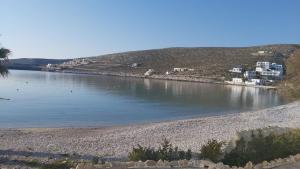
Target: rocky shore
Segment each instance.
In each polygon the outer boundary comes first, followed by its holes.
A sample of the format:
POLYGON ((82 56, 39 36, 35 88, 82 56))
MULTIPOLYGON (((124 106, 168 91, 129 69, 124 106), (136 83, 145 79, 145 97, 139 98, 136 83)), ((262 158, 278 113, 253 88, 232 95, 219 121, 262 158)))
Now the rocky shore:
POLYGON ((126 159, 128 153, 132 148, 138 144, 145 146, 157 147, 161 141, 165 138, 169 139, 174 146, 178 146, 179 149, 186 150, 190 148, 193 152, 199 152, 200 147, 210 139, 214 139, 228 141, 235 137, 238 131, 261 128, 272 126, 287 127, 296 128, 300 127, 300 102, 295 102, 289 104, 266 109, 257 111, 220 116, 200 118, 148 124, 116 127, 96 128, 36 128, 14 129, 0 129, 0 145, 1 155, 9 154, 14 155, 16 154, 21 155, 26 153, 40 155, 73 154, 77 154, 84 158, 91 158, 95 156, 117 159, 126 159))

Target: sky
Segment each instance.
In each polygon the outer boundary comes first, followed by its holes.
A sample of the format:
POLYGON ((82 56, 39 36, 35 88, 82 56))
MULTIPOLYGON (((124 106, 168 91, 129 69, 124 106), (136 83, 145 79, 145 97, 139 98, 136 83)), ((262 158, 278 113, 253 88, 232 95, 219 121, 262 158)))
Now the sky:
POLYGON ((222 46, 226 47, 251 46, 269 44, 300 44, 300 24, 299 20, 300 14, 300 0, 295 0, 0 0, 0 45, 12 50, 11 58, 69 58, 93 56, 126 51, 173 47, 193 47, 222 46))

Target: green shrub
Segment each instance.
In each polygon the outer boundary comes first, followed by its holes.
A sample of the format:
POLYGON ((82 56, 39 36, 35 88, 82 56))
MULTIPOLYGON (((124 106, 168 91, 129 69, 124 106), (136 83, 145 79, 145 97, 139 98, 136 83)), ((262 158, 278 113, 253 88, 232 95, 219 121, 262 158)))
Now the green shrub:
POLYGON ((192 153, 190 149, 187 151, 180 151, 179 152, 178 147, 173 147, 173 145, 166 139, 164 139, 164 140, 160 147, 156 150, 152 148, 148 147, 143 147, 140 145, 137 146, 137 148, 133 148, 133 150, 129 153, 128 158, 133 161, 140 161, 138 160, 144 161, 149 160, 153 160, 157 161, 161 159, 162 160, 172 161, 174 160, 187 159, 187 160, 191 159, 192 155, 192 153))
POLYGON ((156 160, 154 161, 158 160, 158 154, 155 150, 148 147, 142 147, 142 146, 138 144, 137 148, 133 148, 133 150, 129 153, 128 158, 133 161, 141 161, 139 160, 143 161, 150 160, 156 160))
POLYGON ((202 146, 200 152, 201 150, 200 158, 208 159, 214 162, 219 162, 217 161, 221 158, 222 154, 222 150, 221 149, 224 144, 224 142, 219 142, 216 140, 209 140, 207 144, 202 146))
POLYGON ((272 133, 266 136, 263 135, 261 130, 258 131, 258 134, 252 134, 251 138, 248 142, 242 137, 241 139, 236 141, 236 147, 230 152, 226 154, 223 160, 224 165, 225 164, 239 166, 244 166, 248 161, 252 161, 254 163, 259 163, 265 160, 268 161, 278 158, 284 158, 290 155, 294 155, 295 154, 300 153, 300 130, 299 129, 281 134, 276 134, 272 133))

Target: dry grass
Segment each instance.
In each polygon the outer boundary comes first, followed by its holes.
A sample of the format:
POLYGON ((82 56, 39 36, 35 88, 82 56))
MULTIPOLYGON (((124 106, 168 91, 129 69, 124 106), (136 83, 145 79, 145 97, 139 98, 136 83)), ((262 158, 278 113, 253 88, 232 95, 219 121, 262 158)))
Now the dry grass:
POLYGON ((283 62, 298 45, 270 45, 268 46, 245 47, 237 48, 205 47, 199 48, 172 48, 137 51, 121 53, 92 57, 95 63, 87 65, 80 66, 77 68, 81 70, 84 69, 90 71, 105 71, 120 72, 138 74, 142 74, 149 68, 155 69, 158 74, 163 74, 167 71, 171 70, 175 67, 186 67, 195 69, 195 72, 185 72, 180 75, 189 75, 209 77, 215 77, 219 78, 224 77, 228 77, 228 70, 237 65, 242 65, 248 68, 254 68, 256 61, 273 61, 279 63, 283 62), (261 50, 270 51, 270 54, 260 55, 253 54, 261 50), (142 65, 138 68, 131 68, 129 65, 133 63, 139 63, 142 65))
POLYGON ((286 64, 287 70, 286 79, 282 85, 282 92, 290 98, 293 99, 299 99, 300 97, 300 49, 298 49, 287 59, 286 64))

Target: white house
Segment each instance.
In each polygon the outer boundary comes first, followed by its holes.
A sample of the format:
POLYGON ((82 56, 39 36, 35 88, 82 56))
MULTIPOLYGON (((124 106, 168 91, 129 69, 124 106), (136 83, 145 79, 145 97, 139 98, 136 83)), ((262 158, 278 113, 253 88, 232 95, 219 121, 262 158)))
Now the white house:
POLYGON ((236 73, 242 73, 243 72, 243 68, 241 67, 235 67, 230 70, 229 71, 229 72, 236 73))
POLYGON ((274 70, 271 70, 267 71, 263 71, 259 73, 263 76, 274 76, 278 77, 282 76, 282 71, 274 70))
POLYGON ((233 84, 244 84, 243 79, 241 78, 232 78, 232 81, 228 81, 228 83, 233 84))
POLYGON ((264 54, 268 52, 266 51, 259 51, 256 53, 260 54, 264 54))
POLYGON ((146 76, 150 76, 155 72, 154 69, 149 69, 148 71, 143 74, 146 76))
POLYGON ((271 63, 269 62, 257 62, 256 65, 256 67, 259 67, 265 70, 270 69, 271 63))
POLYGON ((53 64, 47 64, 46 67, 47 69, 51 69, 52 65, 53 64))
POLYGON ((256 67, 255 71, 260 73, 265 70, 266 69, 264 69, 261 67, 256 67))

